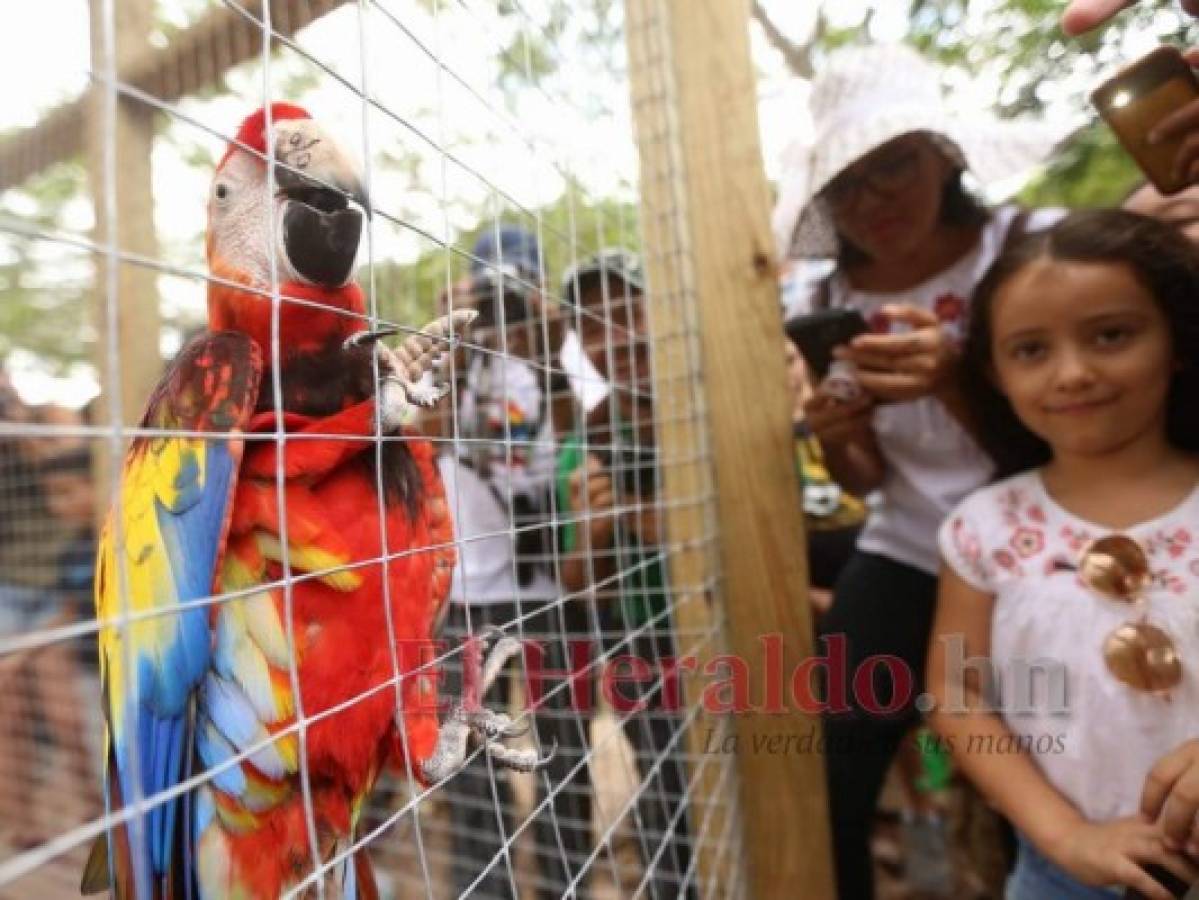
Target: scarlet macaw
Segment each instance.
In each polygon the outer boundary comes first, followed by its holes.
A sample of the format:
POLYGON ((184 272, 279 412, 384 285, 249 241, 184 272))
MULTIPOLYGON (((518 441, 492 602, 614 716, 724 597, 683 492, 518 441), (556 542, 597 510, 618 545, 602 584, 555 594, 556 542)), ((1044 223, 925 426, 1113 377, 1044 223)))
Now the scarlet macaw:
MULTIPOLYGON (((477 732, 500 763, 528 769, 539 760, 501 744, 512 733, 506 717, 459 706, 441 728, 432 669, 401 679, 397 703, 396 668, 407 674, 427 663, 436 617, 446 597, 455 560, 450 516, 430 443, 405 429, 416 407, 432 405, 449 390, 432 380, 437 364, 473 313, 439 319, 392 351, 377 341, 391 330, 366 331, 364 295, 351 277, 364 219, 351 200, 370 211, 357 176, 334 141, 299 106, 277 103, 248 117, 217 168, 208 201, 209 329, 180 352, 149 401, 142 426, 167 433, 135 438, 124 461, 119 498, 100 537, 96 592, 107 743, 107 795, 110 812, 130 815, 97 841, 82 877, 85 893, 111 888, 118 897, 276 898, 312 874, 314 849, 339 897, 376 896, 366 853, 346 855, 365 802, 385 763, 396 765, 428 784, 448 776, 460 765, 469 731, 477 732), (284 302, 272 304, 273 269, 284 302), (126 808, 134 799, 146 799, 149 812, 126 808), (283 411, 275 410, 276 363, 283 411), (376 416, 384 434, 404 436, 378 442, 376 416), (213 769, 196 787, 185 783, 213 769)), ((488 673, 514 651, 510 638, 487 659, 488 673)))

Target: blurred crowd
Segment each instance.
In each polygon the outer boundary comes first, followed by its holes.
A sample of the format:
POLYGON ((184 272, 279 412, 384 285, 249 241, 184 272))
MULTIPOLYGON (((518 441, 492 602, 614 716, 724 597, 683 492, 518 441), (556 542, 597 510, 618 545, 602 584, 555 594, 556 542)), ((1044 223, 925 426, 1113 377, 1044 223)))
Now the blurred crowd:
MULTIPOLYGON (((471 307, 480 314, 472 329, 472 348, 455 359, 458 402, 427 425, 444 443, 440 463, 461 544, 445 635, 451 642, 491 626, 506 626, 534 649, 533 669, 547 676, 523 680, 540 748, 555 753, 539 782, 539 805, 534 815, 538 895, 549 898, 581 890, 594 856, 591 722, 598 709, 597 679, 606 659, 635 656, 654 674, 646 683, 629 686, 627 700, 645 708, 616 712, 644 786, 633 811, 642 859, 653 896, 692 896, 685 774, 680 755, 685 745, 677 710, 671 708, 660 661, 676 659, 660 514, 644 273, 640 259, 627 248, 607 247, 559 274, 557 290, 547 288, 542 254, 534 233, 503 222, 482 235, 472 249, 471 272, 440 299, 445 310, 471 307)), ((502 864, 505 837, 514 828, 511 786, 478 757, 447 786, 453 823, 454 888, 474 896, 510 896, 516 887, 511 870, 502 864)), ((459 675, 450 661, 446 689, 454 692, 459 675)))
MULTIPOLYGON (((40 633, 92 619, 92 583, 95 555, 96 508, 90 449, 79 431, 88 413, 54 405, 26 406, 0 372, 0 422, 29 426, 29 436, 0 438, 0 638, 36 637, 40 633)), ((100 812, 98 771, 87 747, 84 696, 95 687, 90 675, 95 666, 94 640, 54 640, 0 657, 0 742, 0 817, 8 844, 18 848, 38 845, 47 838, 30 819, 29 810, 36 785, 50 778, 60 779, 95 812, 100 812), (52 761, 49 749, 58 749, 62 757, 52 761)))

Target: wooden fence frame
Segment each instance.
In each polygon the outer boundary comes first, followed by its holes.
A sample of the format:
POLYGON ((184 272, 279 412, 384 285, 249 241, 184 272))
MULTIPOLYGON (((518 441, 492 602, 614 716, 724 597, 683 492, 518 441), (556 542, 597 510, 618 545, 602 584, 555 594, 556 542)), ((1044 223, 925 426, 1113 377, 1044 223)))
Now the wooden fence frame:
MULTIPOLYGON (((823 757, 802 749, 817 746, 821 723, 788 704, 791 671, 813 651, 803 520, 792 440, 783 356, 781 313, 769 220, 770 196, 760 151, 755 73, 749 51, 749 0, 626 0, 631 89, 638 144, 658 409, 669 411, 659 428, 670 541, 672 585, 680 594, 674 626, 686 634, 709 633, 714 622, 726 628, 730 652, 749 665, 752 698, 759 708, 777 691, 782 712, 735 714, 740 827, 752 898, 832 898, 833 888, 823 757), (685 588, 715 584, 714 602, 698 602, 685 588), (703 498, 706 481, 715 485, 711 501, 703 498), (711 556, 712 529, 719 554, 711 556), (687 387, 699 380, 699 396, 687 387)), ((702 854, 700 860, 704 883, 728 887, 723 896, 738 896, 730 881, 741 876, 736 863, 702 854)), ((705 764, 694 808, 718 807, 721 798, 712 796, 714 768, 705 764)), ((688 736, 692 759, 703 760, 706 725, 700 725, 688 736)), ((705 681, 692 677, 685 682, 689 707, 700 701, 705 681)))

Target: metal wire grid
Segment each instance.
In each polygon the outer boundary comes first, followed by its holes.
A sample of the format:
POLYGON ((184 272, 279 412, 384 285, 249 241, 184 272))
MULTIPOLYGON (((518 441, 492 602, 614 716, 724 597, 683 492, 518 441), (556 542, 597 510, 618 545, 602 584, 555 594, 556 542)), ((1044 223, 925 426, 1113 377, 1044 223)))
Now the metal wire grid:
MULTIPOLYGON (((442 219, 436 230, 389 210, 376 194, 375 221, 419 236, 444 254, 444 287, 450 309, 455 303, 454 276, 463 263, 486 264, 458 246, 447 200, 448 171, 452 166, 476 178, 488 193, 493 228, 513 219, 530 225, 542 247, 565 245, 567 258, 575 262, 603 245, 609 228, 600 209, 587 227, 587 211, 574 208, 580 192, 568 188, 569 223, 565 232, 545 220, 539 209, 519 202, 514 192, 500 185, 506 173, 492 173, 468 164, 448 147, 444 112, 459 90, 472 97, 525 146, 535 161, 539 153, 553 153, 551 169, 571 179, 570 159, 539 141, 525 138, 521 123, 504 113, 489 92, 456 69, 452 44, 441 26, 448 9, 464 11, 484 28, 485 13, 474 4, 431 3, 432 34, 418 35, 414 22, 383 2, 364 2, 357 7, 357 58, 361 66, 357 83, 273 27, 270 5, 259 6, 260 16, 231 0, 225 4, 261 29, 261 97, 279 99, 270 74, 278 63, 270 48, 298 56, 351 94, 360 107, 367 190, 375 182, 371 156, 373 116, 383 117, 421 142, 438 160, 442 182, 427 192, 439 197, 442 219), (397 114, 388 104, 388 91, 376 92, 371 76, 370 47, 389 41, 383 24, 402 35, 437 67, 435 117, 430 126, 397 114)), ((694 790, 713 765, 719 769, 714 780, 723 805, 736 796, 730 756, 688 753, 687 731, 702 713, 695 705, 672 723, 672 733, 661 754, 632 765, 627 752, 614 754, 625 778, 636 785, 615 810, 601 810, 602 822, 590 853, 580 863, 567 890, 577 890, 603 869, 619 895, 653 895, 652 874, 668 847, 669 831, 689 835, 693 852, 683 879, 707 896, 735 895, 733 886, 699 883, 699 857, 709 853, 718 872, 725 858, 740 859, 735 814, 713 817, 714 805, 700 806, 691 802, 694 790), (640 818, 638 801, 668 758, 686 758, 691 773, 681 797, 675 798, 666 835, 649 834, 640 818), (640 858, 630 866, 622 862, 618 842, 630 825, 640 858)), ((446 850, 445 815, 437 809, 442 786, 428 788, 404 779, 383 785, 353 848, 370 847, 381 871, 391 875, 398 895, 441 895, 452 850, 446 850)), ((662 271, 675 271, 677 280, 652 290, 648 302, 668 306, 678 331, 650 336, 652 343, 677 342, 687 354, 685 404, 673 410, 654 409, 651 422, 642 422, 642 403, 632 403, 631 431, 637 436, 643 424, 659 431, 675 422, 690 423, 700 441, 692 452, 671 458, 656 454, 658 467, 691 466, 706 474, 708 458, 703 432, 703 398, 697 382, 698 365, 695 315, 686 280, 684 229, 661 227, 661 223, 643 223, 662 271)), ((103 235, 118 236, 121 214, 117 193, 118 153, 114 137, 119 104, 136 103, 225 140, 230 135, 175 103, 166 102, 117 77, 113 0, 100 2, 105 65, 89 72, 104 105, 103 204, 95 213, 103 235)), ((119 239, 90 239, 7 217, 0 225, 9 234, 76 249, 101 259, 105 347, 100 354, 107 386, 121 384, 119 274, 123 266, 205 282, 212 277, 193 268, 123 250, 119 239)), ((589 677, 654 629, 670 634, 674 615, 682 603, 705 603, 718 585, 717 573, 698 584, 670 584, 665 590, 668 606, 638 627, 606 631, 597 612, 605 604, 626 602, 625 580, 637 567, 618 568, 605 578, 596 579, 597 556, 587 559, 589 589, 561 593, 547 606, 560 610, 571 604, 585 603, 588 613, 588 637, 605 650, 589 665, 589 677)), ((66 819, 55 822, 48 840, 0 861, 0 884, 23 894, 21 885, 79 858, 77 850, 100 831, 128 821, 134 829, 150 807, 197 786, 218 773, 202 772, 162 796, 134 799, 125 809, 72 825, 66 819)), ((24 422, 0 422, 0 437, 14 441, 83 439, 106 443, 111 460, 118 458, 131 438, 162 433, 131 427, 117 391, 107 391, 107 422, 58 426, 24 422)), ((126 629, 145 615, 127 611, 115 622, 83 621, 25 627, 0 637, 0 660, 16 660, 27 654, 93 638, 102 625, 126 629)), ((513 894, 536 883, 537 874, 514 859, 536 813, 553 812, 553 799, 562 788, 542 773, 542 798, 508 834, 501 824, 503 842, 494 859, 469 861, 480 868, 477 883, 495 866, 504 866, 513 894)), ((504 455, 509 475, 503 488, 510 509, 515 495, 511 476, 513 453, 537 451, 539 440, 514 438, 507 420, 500 440, 464 437, 458 424, 459 395, 451 397, 450 434, 435 438, 455 460, 474 444, 504 455)), ((600 320, 606 337, 606 367, 610 372, 629 343, 627 331, 612 323, 612 311, 630 298, 612 296, 604 284, 602 313, 565 301, 564 316, 577 333, 595 329, 586 320, 600 320)), ((658 566, 684 549, 711 552, 715 536, 710 473, 695 494, 672 501, 674 505, 703 508, 706 519, 702 535, 686 543, 665 541, 637 566, 658 566)), ((662 91, 639 101, 662 103, 664 135, 642 135, 642 140, 671 138, 668 111, 669 61, 658 23, 653 21, 642 38, 662 73, 662 91)), ((364 283, 371 301, 370 321, 412 330, 421 323, 390 317, 376 286, 375 224, 366 234, 368 273, 364 283)), ((270 739, 296 734, 301 743, 312 724, 366 698, 356 696, 345 704, 307 716, 303 714, 293 652, 289 676, 297 702, 296 723, 270 739)), ((599 755, 621 749, 623 726, 637 725, 636 713, 624 713, 599 741, 592 741, 573 771, 594 764, 599 755)), ((532 36, 549 39, 530 10, 515 2, 511 5, 520 19, 524 74, 533 83, 532 36)), ((681 657, 719 646, 721 629, 719 623, 699 633, 673 629, 681 657)), ((665 516, 669 506, 659 493, 645 501, 640 494, 642 471, 633 475, 634 499, 625 498, 620 514, 665 516)), ((521 526, 511 517, 507 528, 456 540, 466 566, 474 545, 501 536, 515 544, 522 534, 542 527, 537 524, 521 526)), ((613 404, 622 396, 653 400, 646 373, 638 373, 636 357, 630 353, 630 386, 607 384, 613 404)), ((596 516, 586 503, 580 511, 559 510, 551 493, 550 527, 587 527, 596 516)), ((523 360, 543 380, 545 396, 551 396, 564 371, 560 363, 548 356, 523 360)), ((468 340, 469 349, 484 359, 509 360, 512 328, 499 328, 499 347, 468 340)), ((337 570, 292 572, 285 556, 283 578, 273 586, 283 589, 289 619, 293 585, 337 570)), ((638 246, 642 229, 623 208, 615 226, 619 245, 638 246)), ((584 456, 595 450, 612 454, 616 444, 610 434, 597 440, 575 416, 584 456)), ((323 876, 341 861, 340 857, 323 861, 294 890, 326 891, 323 876)), ((302 772, 301 784, 314 859, 319 857, 306 774, 302 772)), ((272 290, 263 292, 263 300, 274 305, 276 328, 280 306, 305 301, 280 295, 276 275, 272 290)), ((393 678, 368 692, 399 691, 404 678, 393 652, 393 678)), ((544 254, 539 261, 536 289, 553 294, 544 254)), ((537 86, 535 90, 554 108, 569 106, 570 100, 537 86)), ((518 615, 503 623, 503 629, 523 636, 528 615, 518 615)), ((555 545, 547 556, 555 577, 561 579, 563 556, 555 545)), ((551 323, 547 305, 532 326, 548 339, 551 323)), ((227 603, 251 592, 243 591, 207 598, 204 605, 227 603)), ((433 548, 390 551, 383 535, 385 560, 433 548)), ((280 432, 264 437, 282 444, 306 438, 280 432)), ((574 727, 586 733, 594 724, 573 710, 574 727)), ((68 868, 53 883, 58 888, 69 884, 77 870, 68 868)), ((271 390, 278 407, 282 401, 277 364, 271 390)), ((631 125, 614 120, 615 128, 627 141, 631 125)), ((268 742, 246 749, 231 765, 246 759, 268 742)), ((663 690, 664 679, 660 674, 649 687, 649 694, 663 690)), ((491 803, 499 814, 499 799, 493 774, 491 803)), ((278 503, 283 506, 283 476, 278 474, 278 503)), ((371 559, 352 564, 358 567, 377 565, 383 560, 371 559)), ((642 177, 671 178, 671 173, 645 173, 642 177)), ((495 56, 511 55, 511 48, 496 47, 495 56)), ((530 182, 544 173, 530 165, 530 182)), ((452 663, 453 648, 439 661, 452 663)), ((569 690, 565 682, 546 693, 569 690)), ((472 603, 465 606, 469 628, 472 603)), ((565 67, 570 61, 559 57, 557 65, 565 67)), ((724 722, 713 725, 723 735, 724 722)), ((277 341, 271 354, 278 361, 277 341)), ((513 577, 518 559, 512 556, 513 577)))

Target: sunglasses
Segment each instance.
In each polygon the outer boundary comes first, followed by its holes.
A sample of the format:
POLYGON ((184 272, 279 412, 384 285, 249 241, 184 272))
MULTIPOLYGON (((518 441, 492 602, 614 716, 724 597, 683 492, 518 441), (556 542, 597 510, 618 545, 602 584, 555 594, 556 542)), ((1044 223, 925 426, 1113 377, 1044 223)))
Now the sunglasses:
POLYGON ((1091 590, 1107 599, 1128 604, 1140 613, 1136 618, 1121 625, 1108 635, 1103 645, 1103 655, 1109 672, 1121 682, 1139 691, 1164 694, 1181 683, 1183 668, 1173 637, 1149 622, 1145 608, 1145 595, 1154 580, 1147 554, 1135 540, 1123 534, 1112 534, 1093 541, 1082 553, 1077 567, 1064 564, 1060 567, 1076 572, 1080 580, 1091 590))

